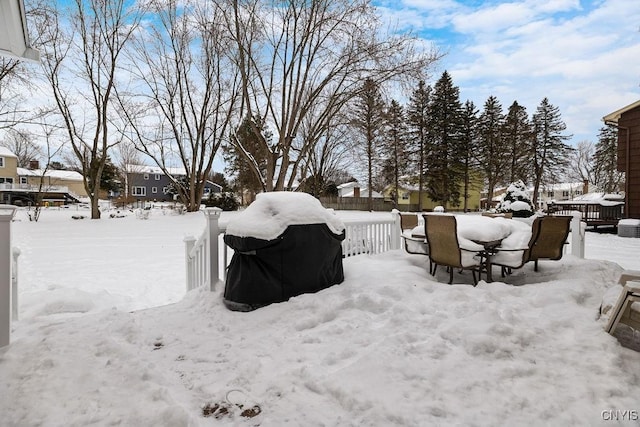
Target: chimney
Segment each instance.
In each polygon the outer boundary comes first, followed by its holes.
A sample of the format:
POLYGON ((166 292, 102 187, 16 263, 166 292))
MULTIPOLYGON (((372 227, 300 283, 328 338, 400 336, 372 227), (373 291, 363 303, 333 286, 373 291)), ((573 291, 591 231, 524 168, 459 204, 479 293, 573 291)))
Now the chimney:
POLYGON ((589 184, 587 179, 583 180, 583 194, 587 194, 589 191, 589 184))
POLYGON ((357 186, 355 186, 354 189, 354 198, 359 198, 360 196, 360 188, 357 186))
POLYGON ((29 160, 29 164, 28 168, 32 170, 37 169, 39 169, 39 161, 37 160, 29 160))

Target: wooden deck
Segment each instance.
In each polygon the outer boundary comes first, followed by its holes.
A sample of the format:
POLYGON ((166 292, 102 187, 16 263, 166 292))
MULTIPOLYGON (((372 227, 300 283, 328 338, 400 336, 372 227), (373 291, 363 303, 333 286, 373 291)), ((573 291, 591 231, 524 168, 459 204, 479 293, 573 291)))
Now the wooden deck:
POLYGON ((589 226, 597 227, 600 226, 617 226, 620 219, 623 219, 624 202, 609 202, 605 204, 598 202, 557 202, 548 205, 548 213, 554 215, 570 215, 575 211, 581 212, 583 221, 589 226))

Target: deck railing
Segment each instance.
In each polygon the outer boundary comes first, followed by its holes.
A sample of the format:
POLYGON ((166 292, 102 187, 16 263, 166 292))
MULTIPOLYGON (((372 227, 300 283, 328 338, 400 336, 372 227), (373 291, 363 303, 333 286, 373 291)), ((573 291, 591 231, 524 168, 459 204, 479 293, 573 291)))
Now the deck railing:
MULTIPOLYGON (((187 291, 204 286, 213 291, 219 282, 224 282, 229 259, 229 250, 222 240, 226 227, 219 223, 221 210, 217 208, 205 208, 204 213, 207 221, 205 229, 198 239, 191 236, 185 238, 185 251, 187 291)), ((359 220, 345 221, 345 238, 342 243, 343 256, 348 257, 364 254, 377 254, 401 248, 400 221, 400 213, 394 210, 389 219, 371 220, 359 220)), ((585 223, 580 221, 580 215, 575 215, 572 221, 568 249, 574 255, 584 259, 584 241, 585 223)), ((422 224, 422 217, 419 215, 419 223, 422 224)))
POLYGON ((17 266, 17 259, 19 255, 19 251, 14 251, 11 244, 11 222, 15 213, 15 206, 5 205, 0 205, 0 348, 10 344, 11 326, 13 318, 17 317, 17 269, 14 277, 14 262, 17 266))

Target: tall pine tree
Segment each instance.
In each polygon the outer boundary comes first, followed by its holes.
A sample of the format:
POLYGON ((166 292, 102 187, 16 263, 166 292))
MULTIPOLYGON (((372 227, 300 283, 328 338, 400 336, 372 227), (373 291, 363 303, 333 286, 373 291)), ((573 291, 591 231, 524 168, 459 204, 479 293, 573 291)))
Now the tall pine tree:
POLYGON ((466 213, 469 209, 468 202, 469 196, 471 175, 478 167, 476 155, 479 143, 478 128, 478 114, 479 112, 472 101, 467 100, 461 110, 460 159, 462 167, 463 179, 463 209, 466 213))
POLYGON ((595 180, 595 184, 605 192, 610 193, 618 191, 620 183, 623 181, 624 174, 617 171, 617 151, 618 133, 616 128, 612 126, 605 126, 600 129, 593 159, 593 173, 595 180))
POLYGON ((360 135, 359 145, 364 151, 367 163, 368 191, 368 209, 373 210, 373 201, 372 197, 374 169, 378 158, 381 133, 383 128, 384 104, 378 84, 372 79, 368 78, 364 82, 358 95, 355 99, 351 120, 352 125, 360 135))
POLYGON ((417 88, 413 92, 410 98, 407 110, 407 119, 409 126, 409 132, 411 136, 410 143, 410 148, 415 160, 416 168, 415 172, 418 177, 418 191, 419 195, 418 210, 422 211, 423 207, 422 202, 422 195, 424 191, 424 181, 427 170, 426 158, 425 156, 430 136, 429 131, 429 108, 431 93, 431 87, 426 85, 424 81, 420 81, 417 88))
POLYGON ((429 112, 429 131, 433 138, 427 149, 427 162, 429 166, 429 172, 427 176, 427 193, 431 199, 440 203, 446 208, 448 204, 458 205, 460 197, 460 186, 462 179, 462 170, 459 157, 460 153, 461 113, 461 104, 459 98, 459 88, 453 85, 453 81, 446 70, 434 86, 429 112))
POLYGON ((515 100, 509 108, 505 120, 503 134, 508 164, 506 177, 506 181, 512 183, 520 180, 525 183, 529 182, 531 177, 530 164, 530 151, 527 149, 530 145, 530 139, 532 136, 531 126, 526 109, 515 100))
POLYGON ((405 113, 403 108, 396 100, 392 100, 386 114, 386 128, 384 145, 384 149, 386 156, 383 169, 386 182, 391 183, 394 187, 393 197, 394 207, 398 207, 398 190, 400 177, 405 174, 409 162, 406 145, 407 137, 405 113))
POLYGON ((533 168, 533 183, 534 187, 533 200, 534 205, 537 206, 538 190, 545 179, 551 182, 555 181, 568 165, 572 148, 565 143, 571 136, 563 134, 567 126, 561 118, 559 108, 552 105, 549 100, 545 97, 538 106, 532 118, 534 135, 532 139, 531 151, 533 168))
POLYGON ((487 187, 487 208, 491 207, 495 187, 499 184, 504 181, 506 166, 506 153, 503 134, 504 122, 505 120, 501 105, 496 97, 490 96, 485 103, 483 111, 480 117, 480 147, 478 151, 481 168, 484 173, 487 187))

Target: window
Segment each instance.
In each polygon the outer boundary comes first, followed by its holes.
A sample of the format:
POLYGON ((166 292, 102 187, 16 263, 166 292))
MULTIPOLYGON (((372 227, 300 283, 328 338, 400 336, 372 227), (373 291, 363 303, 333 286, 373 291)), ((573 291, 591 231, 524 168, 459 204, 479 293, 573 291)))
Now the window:
POLYGON ((5 159, 4 157, 0 157, 0 168, 4 168, 5 166, 5 159))
POLYGON ((555 197, 554 196, 554 192, 552 191, 548 191, 547 196, 551 198, 555 197))
POLYGON ((580 190, 576 190, 575 193, 577 195, 582 195, 582 191, 580 190))
POLYGON ((158 191, 156 190, 158 190, 157 187, 152 187, 151 191, 153 194, 157 194, 158 191))
POLYGON ((133 186, 132 189, 131 194, 134 196, 146 196, 146 187, 138 186, 133 186))
POLYGON ((28 183, 27 178, 28 177, 20 177, 20 184, 26 184, 28 183))
POLYGON ((0 177, 0 183, 5 183, 12 184, 14 182, 12 177, 0 177))
POLYGON ((563 197, 569 197, 569 191, 563 191, 563 194, 562 192, 563 197))
POLYGON ((161 174, 155 174, 155 180, 158 181, 159 181, 161 176, 159 175, 161 174))
POLYGON ((149 180, 149 175, 148 173, 144 173, 143 178, 145 180, 149 180))

